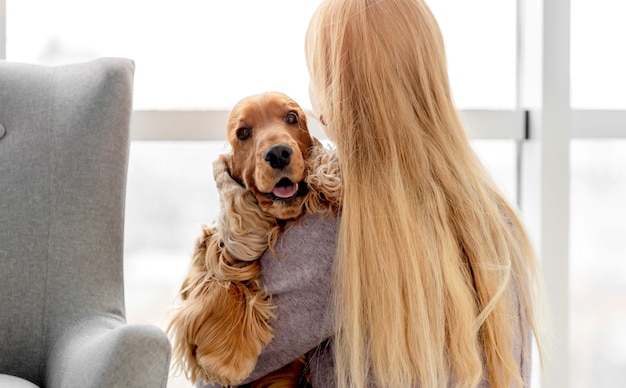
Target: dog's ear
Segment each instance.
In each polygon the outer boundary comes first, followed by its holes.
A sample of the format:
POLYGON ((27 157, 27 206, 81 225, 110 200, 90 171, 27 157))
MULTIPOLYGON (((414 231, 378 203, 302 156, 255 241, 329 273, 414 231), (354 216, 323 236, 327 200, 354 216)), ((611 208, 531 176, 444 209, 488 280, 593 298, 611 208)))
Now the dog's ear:
POLYGON ((230 177, 242 187, 246 187, 243 181, 243 177, 237 177, 232 174, 233 169, 232 162, 232 153, 226 162, 228 174, 230 175, 230 177))
POLYGON ((233 181, 245 188, 245 185, 241 179, 241 177, 236 177, 232 175, 232 154, 220 154, 217 159, 213 163, 213 175, 219 189, 219 185, 228 184, 228 181, 233 181))

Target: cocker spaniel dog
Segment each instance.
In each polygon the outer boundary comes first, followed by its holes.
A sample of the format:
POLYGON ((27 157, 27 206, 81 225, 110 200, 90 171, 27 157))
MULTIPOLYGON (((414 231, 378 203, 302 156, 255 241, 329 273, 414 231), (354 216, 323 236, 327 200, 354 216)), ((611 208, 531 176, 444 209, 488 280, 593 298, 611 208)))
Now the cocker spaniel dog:
MULTIPOLYGON (((180 304, 173 315, 168 330, 172 338, 174 360, 191 381, 215 382, 224 386, 240 384, 254 370, 260 352, 273 339, 271 297, 259 280, 260 266, 258 260, 267 249, 272 249, 280 233, 295 223, 307 212, 337 215, 340 210, 342 187, 339 166, 335 153, 324 147, 309 133, 305 113, 296 102, 284 94, 273 92, 245 98, 235 105, 228 118, 227 137, 232 152, 219 156, 213 165, 214 176, 221 200, 219 219, 211 226, 203 226, 201 235, 196 241, 189 271, 180 289, 180 304)), ((295 386, 303 367, 303 356, 291 364, 257 382, 255 386, 295 386)))

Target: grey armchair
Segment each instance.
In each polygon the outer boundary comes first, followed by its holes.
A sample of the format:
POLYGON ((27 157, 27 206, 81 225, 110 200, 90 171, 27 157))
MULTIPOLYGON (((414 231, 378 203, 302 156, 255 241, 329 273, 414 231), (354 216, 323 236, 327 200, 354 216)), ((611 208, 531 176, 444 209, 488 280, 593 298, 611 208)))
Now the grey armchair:
POLYGON ((123 284, 123 244, 124 206, 134 68, 133 61, 119 58, 104 58, 85 63, 52 67, 0 62, 0 387, 166 387, 170 357, 170 344, 164 332, 155 326, 126 324, 123 284))

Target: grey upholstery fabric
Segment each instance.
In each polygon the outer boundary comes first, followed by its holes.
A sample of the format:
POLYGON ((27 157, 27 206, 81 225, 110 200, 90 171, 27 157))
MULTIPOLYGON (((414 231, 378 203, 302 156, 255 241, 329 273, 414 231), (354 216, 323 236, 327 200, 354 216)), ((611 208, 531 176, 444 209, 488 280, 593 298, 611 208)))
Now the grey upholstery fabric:
MULTIPOLYGON (((0 374, 15 376, 43 387, 166 387, 171 346, 163 330, 147 325, 130 325, 125 322, 123 281, 123 239, 125 190, 129 143, 129 123, 132 106, 134 62, 121 58, 102 58, 91 62, 53 67, 0 62, 0 145, 0 374)), ((29 386, 5 382, 16 379, 0 375, 0 386, 29 386)))
POLYGON ((14 376, 4 375, 0 374, 0 387, 15 388, 37 388, 37 386, 28 381, 14 376))

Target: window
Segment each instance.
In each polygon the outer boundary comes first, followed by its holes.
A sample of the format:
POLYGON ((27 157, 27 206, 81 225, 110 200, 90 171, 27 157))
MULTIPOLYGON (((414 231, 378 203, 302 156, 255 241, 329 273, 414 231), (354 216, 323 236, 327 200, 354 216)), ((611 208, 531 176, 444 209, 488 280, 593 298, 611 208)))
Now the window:
POLYGON ((624 36, 626 36, 626 25, 623 21, 626 14, 626 3, 616 0, 598 0, 594 1, 576 0, 571 0, 572 21, 571 38, 571 104, 573 108, 588 109, 626 109, 626 50, 622 49, 624 36))
POLYGON ((623 199, 626 193, 626 138, 626 72, 626 51, 622 49, 626 28, 622 21, 626 15, 626 4, 620 1, 606 0, 594 1, 572 0, 571 53, 571 106, 575 109, 603 109, 587 119, 581 114, 589 115, 589 111, 574 111, 573 127, 585 122, 584 136, 571 142, 570 274, 570 385, 575 388, 592 386, 619 387, 626 378, 626 315, 626 268, 623 263, 626 253, 622 242, 626 228, 626 210, 623 199), (622 139, 595 138, 609 134, 622 139))
POLYGON ((626 139, 616 140, 573 140, 571 147, 572 172, 571 191, 571 245, 570 263, 571 347, 572 387, 619 387, 626 378, 626 282, 626 248, 623 243, 626 226, 626 175, 623 170, 626 165, 626 139))
MULTIPOLYGON (((137 66, 135 80, 135 109, 227 109, 244 96, 270 90, 283 91, 308 108, 308 76, 304 59, 304 37, 308 22, 320 0, 295 3, 288 0, 265 2, 250 0, 236 0, 216 2, 197 0, 170 1, 110 0, 86 1, 74 0, 7 0, 7 58, 14 61, 53 64, 84 60, 99 56, 124 56, 134 59, 137 66)), ((513 109, 515 104, 515 2, 511 0, 482 0, 474 3, 461 0, 430 1, 446 37, 451 77, 457 103, 462 108, 500 108, 513 109)))
MULTIPOLYGON (((13 61, 54 64, 86 60, 101 56, 121 56, 135 59, 135 111, 127 188, 126 243, 126 299, 129 321, 151 322, 164 327, 201 224, 212 222, 218 203, 210 166, 216 155, 226 149, 223 140, 225 113, 242 96, 269 90, 283 90, 309 109, 308 82, 302 44, 309 18, 321 0, 298 2, 286 0, 259 1, 148 0, 0 0, 0 43, 6 34, 6 59, 13 61), (1 19, 6 4, 6 26, 1 19)), ((524 112, 519 112, 518 97, 528 91, 516 89, 522 72, 541 69, 518 67, 520 45, 528 49, 531 45, 517 35, 519 24, 530 23, 518 14, 549 3, 565 16, 571 5, 570 103, 572 107, 570 169, 560 171, 570 177, 570 225, 558 225, 572 230, 569 240, 569 310, 565 309, 556 330, 571 331, 569 345, 557 343, 555 359, 566 359, 566 346, 570 350, 564 369, 550 365, 546 374, 556 371, 574 387, 593 386, 613 387, 625 379, 626 320, 623 309, 626 291, 620 232, 625 229, 626 212, 622 204, 625 192, 624 170, 626 150, 626 51, 622 49, 625 32, 626 3, 618 0, 427 0, 439 22, 444 35, 454 98, 475 138, 474 147, 507 197, 514 201, 519 190, 518 161, 518 144, 524 144, 524 112)), ((548 20, 541 25, 523 25, 534 35, 565 38, 552 30, 556 24, 548 20)), ((191 387, 182 377, 172 377, 170 388, 191 387)), ((562 188, 543 181, 544 189, 560 193, 562 188)), ((532 47, 523 54, 540 57, 540 47, 532 47)), ((538 163, 550 164, 551 155, 538 163)), ((553 381, 546 388, 563 386, 553 381)), ((568 135, 558 139, 569 142, 568 135)))
POLYGON ((516 49, 516 2, 512 0, 433 0, 427 1, 437 19, 443 34, 446 46, 450 80, 455 101, 458 107, 464 109, 516 109, 516 68, 517 64, 516 49))
POLYGON ((474 140, 473 145, 479 157, 490 173, 498 186, 507 199, 513 203, 517 202, 517 171, 518 167, 517 162, 517 145, 515 141, 511 140, 474 140))
POLYGON ((136 61, 135 92, 135 109, 227 109, 243 96, 274 89, 283 91, 300 101, 308 101, 308 87, 307 72, 304 60, 303 39, 308 20, 319 1, 302 2, 295 8, 292 1, 276 0, 269 3, 250 0, 214 1, 190 0, 177 1, 103 0, 94 1, 60 0, 52 2, 43 0, 7 0, 8 30, 7 56, 10 60, 51 64, 90 59, 99 56, 125 56, 136 61))
POLYGON ((225 151, 225 142, 174 142, 136 141, 131 144, 128 174, 125 227, 126 283, 126 299, 128 319, 136 322, 149 321, 164 327, 172 304, 188 267, 195 238, 199 235, 201 224, 211 224, 219 210, 219 198, 212 175, 212 162, 218 154, 225 151))

